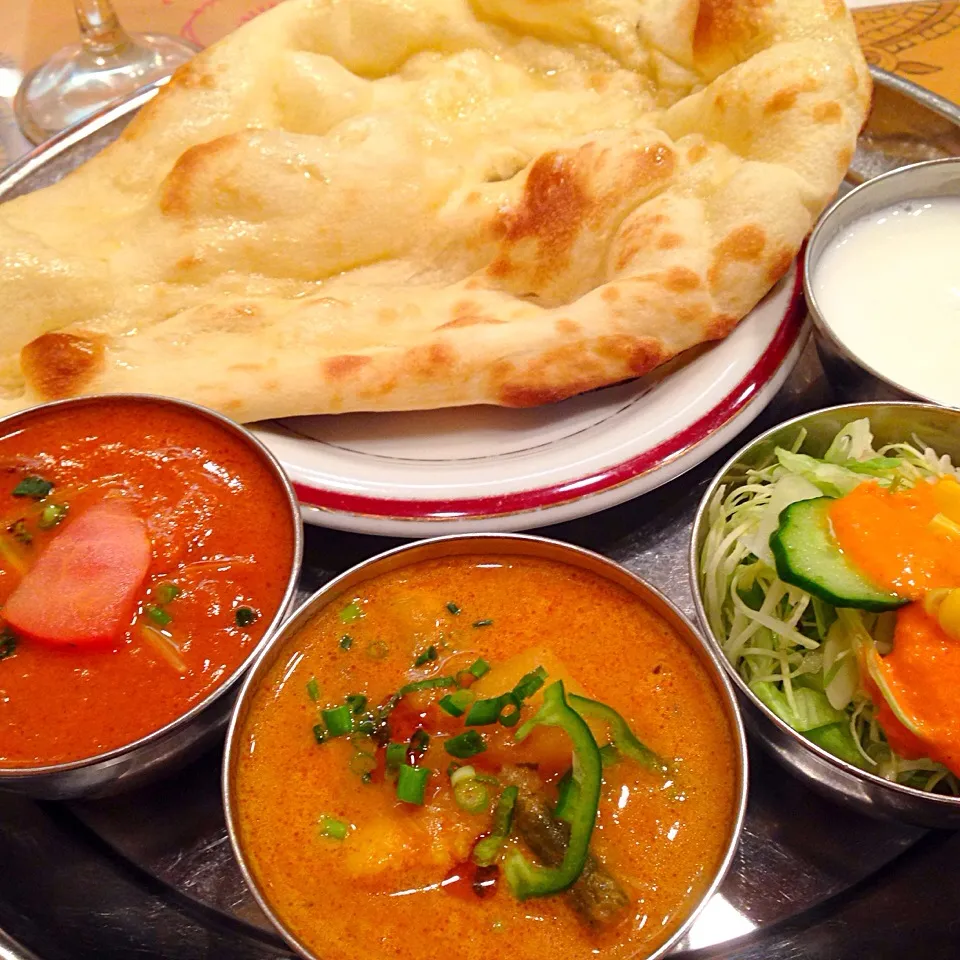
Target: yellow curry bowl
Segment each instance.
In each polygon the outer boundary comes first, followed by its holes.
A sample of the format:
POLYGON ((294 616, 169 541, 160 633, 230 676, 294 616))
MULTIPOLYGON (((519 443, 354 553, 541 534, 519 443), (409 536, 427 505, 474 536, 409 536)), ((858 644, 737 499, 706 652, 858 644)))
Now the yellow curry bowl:
POLYGON ((335 960, 375 954, 387 942, 407 960, 427 960, 439 954, 466 958, 523 941, 531 958, 560 937, 565 957, 587 957, 616 947, 637 958, 659 957, 678 942, 729 870, 743 822, 747 793, 746 743, 733 690, 717 656, 669 600, 626 568, 587 550, 534 536, 481 534, 437 538, 393 549, 353 567, 315 593, 272 640, 245 680, 229 729, 223 772, 223 793, 229 837, 245 878, 261 908, 302 957, 335 960), (470 937, 443 936, 462 923, 470 937))

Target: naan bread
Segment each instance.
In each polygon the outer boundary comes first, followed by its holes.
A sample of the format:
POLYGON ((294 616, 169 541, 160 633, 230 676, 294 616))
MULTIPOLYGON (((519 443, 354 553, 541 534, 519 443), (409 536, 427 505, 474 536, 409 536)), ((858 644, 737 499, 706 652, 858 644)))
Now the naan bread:
POLYGON ((6 350, 0 375, 0 413, 78 393, 148 391, 194 400, 244 421, 288 415, 477 404, 536 405, 647 373, 683 350, 725 336, 787 270, 812 224, 841 183, 869 105, 870 81, 847 10, 836 0, 286 0, 186 64, 116 142, 59 184, 0 206, 0 331, 6 350))

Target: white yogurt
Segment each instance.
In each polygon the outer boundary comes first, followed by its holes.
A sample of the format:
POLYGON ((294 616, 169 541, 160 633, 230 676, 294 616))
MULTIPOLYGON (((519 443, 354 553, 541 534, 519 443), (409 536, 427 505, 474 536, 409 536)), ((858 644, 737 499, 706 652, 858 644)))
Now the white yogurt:
POLYGON ((822 317, 840 341, 872 368, 910 391, 947 405, 960 406, 960 197, 942 197, 903 202, 866 216, 844 229, 824 252, 813 271, 812 286, 822 317))

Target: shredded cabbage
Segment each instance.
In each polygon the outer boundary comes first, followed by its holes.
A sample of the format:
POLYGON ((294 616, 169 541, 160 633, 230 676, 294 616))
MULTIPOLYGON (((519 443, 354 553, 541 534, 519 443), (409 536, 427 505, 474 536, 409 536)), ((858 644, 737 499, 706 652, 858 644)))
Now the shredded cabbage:
POLYGON ((708 622, 726 655, 750 689, 780 719, 838 757, 888 779, 923 790, 960 794, 958 778, 932 759, 908 760, 892 752, 876 719, 875 708, 861 680, 858 649, 872 651, 872 656, 890 651, 893 616, 845 608, 840 610, 779 579, 768 543, 783 510, 794 502, 820 496, 842 496, 867 479, 896 489, 947 475, 960 477, 948 456, 940 456, 918 439, 875 449, 869 419, 849 422, 833 440, 821 459, 801 452, 807 435, 802 431, 790 449, 777 448, 773 463, 746 471, 742 484, 718 489, 707 509, 708 527, 700 558, 701 588, 708 622))

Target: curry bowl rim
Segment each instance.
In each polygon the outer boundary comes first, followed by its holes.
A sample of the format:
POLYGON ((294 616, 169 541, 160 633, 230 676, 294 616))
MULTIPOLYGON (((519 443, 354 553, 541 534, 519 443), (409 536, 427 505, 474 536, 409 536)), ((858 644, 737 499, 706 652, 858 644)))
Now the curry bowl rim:
POLYGON ((134 740, 91 756, 58 763, 26 766, 13 766, 0 763, 0 790, 5 781, 24 783, 100 767, 136 754, 187 727, 217 701, 235 689, 284 621, 296 594, 303 554, 303 532, 298 501, 290 481, 276 456, 245 426, 214 410, 192 402, 165 396, 142 393, 119 393, 115 394, 92 394, 41 403, 0 417, 0 430, 5 436, 18 421, 45 417, 51 411, 71 407, 107 405, 113 402, 130 402, 177 408, 193 417, 210 422, 242 443, 267 470, 283 495, 291 521, 292 545, 285 588, 276 611, 264 630, 263 636, 244 656, 225 679, 211 690, 199 701, 167 722, 134 740))
POLYGON ((731 868, 744 825, 749 785, 749 767, 746 736, 739 705, 733 688, 715 652, 687 616, 663 592, 626 567, 601 554, 573 544, 533 534, 486 532, 454 534, 410 542, 384 551, 354 565, 316 590, 273 636, 247 674, 233 708, 227 733, 221 771, 221 787, 224 813, 232 850, 246 883, 260 907, 288 944, 306 960, 323 960, 300 941, 273 908, 249 862, 239 828, 236 795, 233 782, 241 743, 241 729, 245 726, 251 701, 282 649, 321 610, 356 583, 430 559, 478 554, 532 557, 551 560, 584 570, 622 586, 648 605, 677 632, 683 642, 693 649, 716 690, 730 728, 735 779, 733 807, 720 859, 708 885, 690 907, 680 925, 666 941, 649 954, 637 955, 636 960, 656 960, 678 943, 717 890, 731 868), (607 575, 607 571, 624 577, 630 587, 607 575), (413 554, 407 563, 392 561, 413 554), (465 544, 473 548, 457 551, 455 546, 465 544))
MULTIPOLYGON (((896 408, 908 413, 919 410, 938 416, 956 418, 960 427, 960 409, 917 400, 885 401, 881 400, 839 404, 802 413, 772 426, 743 445, 726 461, 709 483, 698 505, 692 529, 688 557, 688 567, 697 619, 706 642, 720 660, 725 672, 739 694, 782 734, 847 776, 942 811, 960 811, 960 798, 928 792, 889 780, 869 771, 858 768, 809 740, 778 717, 751 691, 723 650, 720 640, 715 636, 706 614, 700 577, 700 553, 708 525, 707 515, 710 503, 730 472, 755 449, 781 432, 800 427, 819 417, 842 416, 847 412, 870 418, 869 411, 879 408, 896 408)), ((832 794, 842 794, 842 789, 827 779, 821 782, 832 794)), ((750 728, 761 741, 768 741, 768 735, 763 731, 750 728)))

